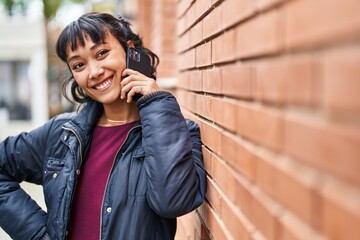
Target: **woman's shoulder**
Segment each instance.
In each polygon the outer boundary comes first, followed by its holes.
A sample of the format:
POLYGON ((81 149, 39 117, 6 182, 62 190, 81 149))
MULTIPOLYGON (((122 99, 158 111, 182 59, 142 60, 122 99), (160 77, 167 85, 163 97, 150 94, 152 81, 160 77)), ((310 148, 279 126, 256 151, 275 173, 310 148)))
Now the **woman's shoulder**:
POLYGON ((43 126, 49 130, 56 128, 54 129, 56 129, 60 127, 65 124, 65 123, 71 121, 76 115, 77 117, 77 112, 65 112, 67 113, 62 113, 55 116, 50 119, 50 120, 43 126))
POLYGON ((51 120, 57 123, 61 123, 69 121, 74 118, 74 117, 78 115, 78 113, 76 112, 66 112, 64 113, 59 114, 55 116, 51 119, 51 120))

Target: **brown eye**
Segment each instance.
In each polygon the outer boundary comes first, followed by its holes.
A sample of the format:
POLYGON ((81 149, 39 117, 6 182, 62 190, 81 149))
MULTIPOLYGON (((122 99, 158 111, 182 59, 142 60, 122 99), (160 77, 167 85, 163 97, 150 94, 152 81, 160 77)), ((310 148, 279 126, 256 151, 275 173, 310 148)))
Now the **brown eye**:
POLYGON ((109 51, 107 50, 100 50, 97 55, 97 58, 100 58, 106 55, 109 51))
POLYGON ((84 64, 82 63, 77 63, 72 66, 72 70, 77 70, 84 66, 84 64))

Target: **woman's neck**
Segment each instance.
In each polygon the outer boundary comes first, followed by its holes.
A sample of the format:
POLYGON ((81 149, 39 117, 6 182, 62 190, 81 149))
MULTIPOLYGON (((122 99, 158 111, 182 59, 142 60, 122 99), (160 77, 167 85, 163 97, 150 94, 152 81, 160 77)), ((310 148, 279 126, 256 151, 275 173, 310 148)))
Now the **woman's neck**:
POLYGON ((106 105, 105 103, 103 106, 104 110, 103 114, 99 120, 98 125, 101 126, 112 126, 121 125, 138 120, 140 119, 139 112, 135 102, 128 103, 124 102, 120 104, 106 105))

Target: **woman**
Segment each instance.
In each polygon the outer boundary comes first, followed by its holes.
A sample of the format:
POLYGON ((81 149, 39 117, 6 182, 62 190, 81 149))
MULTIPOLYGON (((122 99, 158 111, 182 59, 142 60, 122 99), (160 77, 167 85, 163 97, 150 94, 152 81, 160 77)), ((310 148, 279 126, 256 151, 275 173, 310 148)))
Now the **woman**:
POLYGON ((203 202, 206 189, 206 178, 202 161, 201 146, 198 126, 193 122, 184 119, 175 98, 168 92, 160 91, 155 80, 155 76, 158 59, 156 55, 142 46, 142 40, 132 32, 127 21, 102 13, 88 13, 68 25, 59 36, 56 48, 58 56, 67 64, 71 72, 71 77, 64 82, 63 91, 66 97, 67 87, 71 87, 71 99, 83 105, 78 113, 68 113, 57 116, 38 129, 9 138, 0 144, 0 225, 14 239, 87 239, 122 239, 173 239, 176 231, 176 217, 188 213, 196 208, 203 202), (128 47, 145 51, 151 59, 152 77, 148 77, 136 71, 126 68, 126 51, 128 47), (45 212, 20 188, 18 183, 24 180, 43 185, 47 212, 45 212), (134 97, 138 94, 142 95, 136 102, 134 97))

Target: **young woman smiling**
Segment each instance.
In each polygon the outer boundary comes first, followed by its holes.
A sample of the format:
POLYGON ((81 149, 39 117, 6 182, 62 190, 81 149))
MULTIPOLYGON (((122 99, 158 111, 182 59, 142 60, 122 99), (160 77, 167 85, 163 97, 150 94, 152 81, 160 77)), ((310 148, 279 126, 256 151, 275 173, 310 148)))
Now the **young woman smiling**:
POLYGON ((104 13, 88 13, 68 25, 62 32, 58 39, 56 48, 58 56, 67 64, 72 75, 64 81, 63 93, 66 98, 82 105, 78 112, 61 114, 35 130, 5 139, 0 145, 0 226, 14 239, 73 239, 78 240, 113 239, 173 239, 176 231, 176 218, 193 210, 203 203, 206 190, 206 177, 202 160, 200 133, 197 124, 189 120, 185 120, 174 96, 168 92, 160 90, 156 82, 156 68, 158 64, 158 57, 143 45, 139 36, 133 33, 127 21, 104 13), (151 77, 146 76, 137 71, 126 68, 126 47, 142 50, 150 57, 151 77), (47 212, 43 211, 20 187, 19 182, 25 180, 43 186, 47 212), (141 98, 134 98, 140 94, 141 98))

